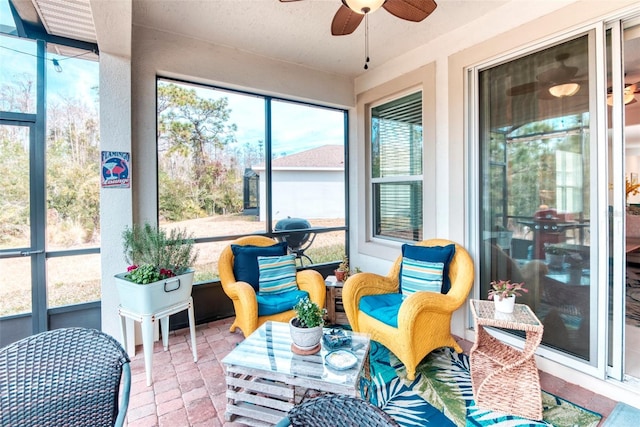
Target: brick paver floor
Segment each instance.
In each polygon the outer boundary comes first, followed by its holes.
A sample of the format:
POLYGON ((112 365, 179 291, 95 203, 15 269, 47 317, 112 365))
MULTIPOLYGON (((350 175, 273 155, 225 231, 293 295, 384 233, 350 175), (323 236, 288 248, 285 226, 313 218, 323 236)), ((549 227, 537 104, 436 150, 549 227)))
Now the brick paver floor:
MULTIPOLYGON (((153 384, 147 388, 142 350, 138 345, 136 355, 131 357, 132 384, 127 421, 129 427, 174 427, 235 426, 240 424, 225 421, 224 416, 226 404, 226 388, 223 368, 220 362, 243 337, 239 331, 234 334, 228 331, 233 319, 224 319, 197 326, 198 363, 193 362, 188 328, 171 332, 169 339, 169 350, 164 352, 161 342, 155 342, 153 360, 153 384)), ((617 402, 553 376, 541 372, 541 386, 545 390, 603 415, 603 421, 611 413, 617 402)), ((470 342, 461 340, 460 344, 467 353, 471 347, 470 342)))

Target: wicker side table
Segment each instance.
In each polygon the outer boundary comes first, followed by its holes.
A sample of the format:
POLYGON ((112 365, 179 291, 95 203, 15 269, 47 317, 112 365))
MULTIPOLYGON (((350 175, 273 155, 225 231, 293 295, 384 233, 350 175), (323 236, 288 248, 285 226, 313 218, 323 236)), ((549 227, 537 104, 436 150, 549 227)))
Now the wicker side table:
POLYGON ((542 339, 543 325, 527 305, 517 303, 513 314, 495 313, 493 301, 471 300, 471 308, 474 319, 476 335, 475 343, 470 352, 470 359, 472 386, 476 404, 480 407, 536 420, 542 420, 542 401, 538 371, 534 356, 535 351, 542 339), (484 329, 488 326, 525 331, 526 341, 522 351, 505 344, 491 335, 484 329))

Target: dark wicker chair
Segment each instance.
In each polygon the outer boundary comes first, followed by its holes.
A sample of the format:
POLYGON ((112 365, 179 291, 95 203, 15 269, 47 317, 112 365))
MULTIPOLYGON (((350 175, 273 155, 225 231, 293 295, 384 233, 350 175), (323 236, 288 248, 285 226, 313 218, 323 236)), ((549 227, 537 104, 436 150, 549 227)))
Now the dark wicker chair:
POLYGON ((276 425, 281 427, 290 425, 296 427, 325 427, 329 426, 342 427, 350 426, 357 427, 365 426, 371 427, 399 426, 388 414, 365 400, 348 396, 327 394, 303 402, 290 410, 287 417, 276 425))
POLYGON ((123 426, 128 406, 131 381, 129 359, 119 342, 112 337, 94 329, 76 328, 63 328, 30 336, 0 349, 0 426, 123 426), (122 384, 120 404, 119 400, 121 380, 122 384))

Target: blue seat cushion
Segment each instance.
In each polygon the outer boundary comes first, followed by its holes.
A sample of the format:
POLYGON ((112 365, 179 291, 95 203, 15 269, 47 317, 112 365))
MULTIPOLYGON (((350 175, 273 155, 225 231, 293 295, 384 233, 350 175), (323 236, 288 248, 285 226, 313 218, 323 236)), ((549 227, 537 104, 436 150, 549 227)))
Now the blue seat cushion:
POLYGON ((231 244, 231 248, 234 258, 233 270, 236 281, 243 281, 249 283, 257 293, 259 290, 259 271, 258 256, 279 256, 286 255, 288 251, 286 241, 269 246, 239 245, 231 244))
POLYGON ((262 295, 258 294, 256 295, 258 306, 258 315, 263 316, 281 313, 293 309, 294 305, 302 298, 308 297, 308 292, 301 290, 294 290, 275 294, 262 295))
MULTIPOLYGON (((408 258, 420 261, 436 263, 442 262, 444 264, 443 273, 443 278, 441 292, 442 294, 446 294, 450 291, 451 284, 449 276, 449 265, 455 254, 455 245, 451 244, 446 246, 424 246, 404 244, 402 247, 402 256, 408 258)), ((400 281, 400 288, 402 288, 402 281, 400 281)))
POLYGON ((403 295, 399 293, 393 293, 391 294, 369 295, 361 298, 359 304, 359 310, 372 317, 390 326, 397 328, 398 326, 398 313, 403 300, 403 295))

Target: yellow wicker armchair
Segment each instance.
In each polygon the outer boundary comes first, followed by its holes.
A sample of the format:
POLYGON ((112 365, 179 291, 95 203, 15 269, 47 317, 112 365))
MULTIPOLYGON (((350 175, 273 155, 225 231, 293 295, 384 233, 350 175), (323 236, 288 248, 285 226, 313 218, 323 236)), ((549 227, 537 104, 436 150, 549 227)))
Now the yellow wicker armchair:
MULTIPOLYGON (((403 363, 407 370, 407 379, 414 380, 417 366, 425 356, 435 349, 442 347, 451 347, 461 354, 462 350, 451 334, 450 326, 452 314, 464 304, 472 287, 474 278, 474 268, 472 259, 462 246, 455 244, 455 253, 449 267, 450 289, 446 294, 431 292, 416 292, 403 300, 398 311, 397 328, 382 322, 359 310, 360 298, 369 295, 399 293, 399 278, 402 260, 402 255, 398 257, 387 275, 383 276, 372 273, 358 273, 348 278, 343 289, 343 305, 353 331, 369 333, 372 339, 381 343, 395 354, 403 363)), ((431 239, 416 243, 419 246, 444 246, 455 243, 445 239, 431 239)))
MULTIPOLYGON (((256 246, 269 246, 279 243, 272 239, 262 236, 248 236, 237 239, 224 248, 219 258, 218 267, 221 282, 224 291, 233 302, 236 318, 230 328, 230 332, 235 332, 236 328, 240 328, 246 338, 261 325, 268 320, 287 322, 296 315, 292 309, 283 312, 262 316, 258 316, 258 303, 255 290, 249 283, 236 280, 234 273, 234 255, 230 244, 245 246, 249 245, 256 246)), ((320 307, 324 307, 326 292, 324 280, 321 274, 314 270, 297 271, 296 278, 299 289, 308 292, 310 300, 317 303, 320 307)))

